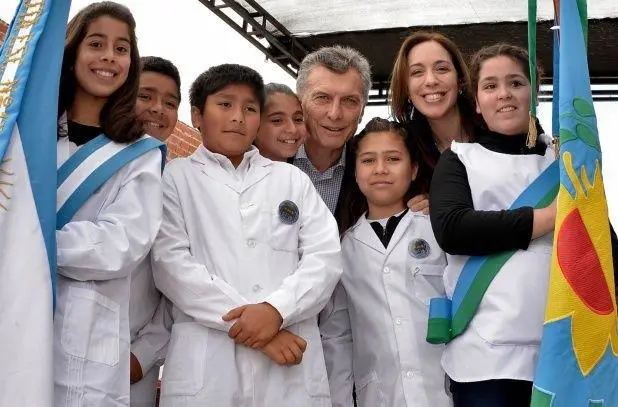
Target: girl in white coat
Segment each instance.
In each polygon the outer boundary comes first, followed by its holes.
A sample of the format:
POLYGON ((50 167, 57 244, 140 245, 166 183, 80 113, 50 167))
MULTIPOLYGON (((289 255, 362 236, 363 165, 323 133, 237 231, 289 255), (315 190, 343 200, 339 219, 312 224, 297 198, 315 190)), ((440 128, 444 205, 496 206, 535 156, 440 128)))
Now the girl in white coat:
POLYGON ((316 317, 327 302, 341 274, 340 247, 336 222, 306 175, 294 166, 264 158, 252 144, 258 131, 263 100, 263 83, 258 73, 247 67, 227 64, 211 68, 196 79, 190 90, 193 125, 202 133, 203 143, 191 157, 174 160, 166 168, 163 184, 163 223, 152 250, 155 284, 173 304, 173 327, 162 379, 161 407, 215 406, 220 407, 330 407, 331 403, 324 359, 316 317), (284 368, 277 364, 294 364, 284 368))
POLYGON ((59 110, 62 114, 59 127, 58 152, 59 179, 63 180, 58 190, 59 222, 61 227, 57 232, 57 261, 58 265, 57 302, 54 324, 55 390, 55 405, 64 407, 95 406, 129 406, 129 297, 131 273, 147 254, 159 228, 161 217, 161 171, 162 155, 157 142, 143 135, 142 126, 134 114, 139 78, 139 58, 135 35, 135 22, 128 8, 111 2, 93 3, 79 12, 68 24, 60 87, 59 110), (126 159, 146 143, 151 146, 131 160, 126 159), (83 193, 91 187, 91 194, 83 193), (112 150, 120 153, 111 156, 112 150))
POLYGON ((444 293, 442 277, 447 260, 434 239, 428 216, 411 212, 405 207, 409 198, 426 191, 427 181, 417 179, 418 150, 410 147, 403 126, 375 117, 361 133, 352 140, 352 149, 358 188, 345 197, 347 212, 342 224, 350 226, 342 240, 344 273, 332 299, 321 315, 321 329, 334 407, 352 407, 352 387, 355 383, 358 407, 406 406, 411 407, 445 407, 451 404, 445 390, 445 375, 440 365, 443 348, 425 342, 429 300, 444 293))

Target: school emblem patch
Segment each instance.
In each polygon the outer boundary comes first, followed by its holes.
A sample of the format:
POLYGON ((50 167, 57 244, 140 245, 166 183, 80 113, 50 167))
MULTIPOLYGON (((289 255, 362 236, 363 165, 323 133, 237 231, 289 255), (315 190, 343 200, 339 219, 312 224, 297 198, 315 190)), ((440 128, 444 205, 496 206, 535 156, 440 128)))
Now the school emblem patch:
POLYGON ((290 225, 296 223, 299 218, 299 210, 297 205, 293 202, 289 200, 284 200, 286 201, 281 202, 278 208, 279 217, 282 223, 290 225))
POLYGON ((431 251, 429 243, 425 240, 421 238, 413 239, 409 246, 409 254, 413 257, 417 259, 422 259, 428 257, 431 251))

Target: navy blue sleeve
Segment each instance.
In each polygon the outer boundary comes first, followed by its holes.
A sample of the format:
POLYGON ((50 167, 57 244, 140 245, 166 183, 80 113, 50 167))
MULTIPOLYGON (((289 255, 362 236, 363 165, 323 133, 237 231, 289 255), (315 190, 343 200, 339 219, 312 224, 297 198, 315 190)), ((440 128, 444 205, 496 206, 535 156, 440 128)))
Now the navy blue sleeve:
POLYGON ((449 149, 443 153, 434 171, 430 191, 430 215, 432 226, 437 242, 444 251, 451 254, 470 255, 487 255, 515 249, 527 249, 531 239, 533 224, 533 208, 528 207, 512 210, 488 211, 475 210, 465 167, 456 154, 449 149))

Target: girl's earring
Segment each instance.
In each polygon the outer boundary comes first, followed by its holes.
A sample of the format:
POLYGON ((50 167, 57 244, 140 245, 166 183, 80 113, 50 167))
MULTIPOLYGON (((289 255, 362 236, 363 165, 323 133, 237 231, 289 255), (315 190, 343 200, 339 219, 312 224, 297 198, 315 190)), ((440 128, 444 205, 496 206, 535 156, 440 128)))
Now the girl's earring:
POLYGON ((410 114, 410 120, 413 120, 415 111, 415 108, 413 104, 412 107, 410 114))

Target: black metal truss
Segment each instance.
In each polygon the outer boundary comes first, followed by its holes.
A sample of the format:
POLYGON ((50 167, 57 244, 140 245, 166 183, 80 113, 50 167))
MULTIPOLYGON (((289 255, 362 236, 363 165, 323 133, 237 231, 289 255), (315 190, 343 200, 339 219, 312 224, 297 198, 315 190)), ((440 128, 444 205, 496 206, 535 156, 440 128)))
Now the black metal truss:
MULTIPOLYGON (((618 101, 618 77, 605 78, 591 78, 592 88, 592 96, 594 101, 603 102, 614 102, 618 101)), ((369 97, 368 106, 379 106, 388 104, 389 90, 390 85, 388 81, 374 81, 369 97)), ((552 101, 553 94, 551 89, 540 89, 538 96, 540 101, 545 102, 552 101)), ((542 85, 551 85, 552 81, 546 81, 542 85)))
POLYGON ((233 0, 198 0, 205 6, 261 51, 272 61, 296 79, 301 60, 309 52, 298 39, 293 37, 287 29, 254 0, 244 0, 243 4, 233 0), (235 21, 225 10, 233 12, 242 22, 235 21), (276 35, 269 31, 269 26, 276 30, 276 35), (261 39, 268 41, 268 46, 264 45, 261 39))

